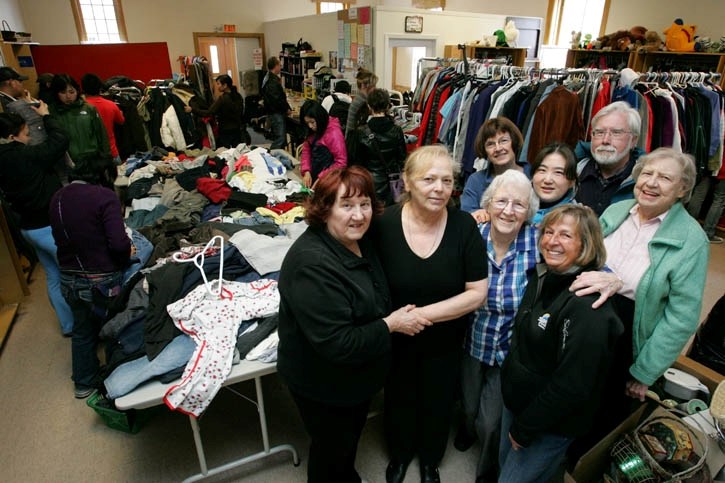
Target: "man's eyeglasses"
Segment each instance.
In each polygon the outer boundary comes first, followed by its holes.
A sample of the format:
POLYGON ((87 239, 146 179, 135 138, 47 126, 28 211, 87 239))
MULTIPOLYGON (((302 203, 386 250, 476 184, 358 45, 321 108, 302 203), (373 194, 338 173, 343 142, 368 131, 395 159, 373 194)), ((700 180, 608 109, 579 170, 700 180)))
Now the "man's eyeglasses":
POLYGON ((592 138, 601 139, 605 137, 608 133, 613 139, 620 139, 632 133, 630 131, 618 129, 612 130, 597 129, 593 129, 592 132, 592 138))
POLYGON ((511 202, 513 211, 519 213, 525 213, 528 209, 528 205, 520 201, 511 199, 501 198, 496 198, 491 201, 491 205, 495 208, 499 210, 504 210, 511 202))

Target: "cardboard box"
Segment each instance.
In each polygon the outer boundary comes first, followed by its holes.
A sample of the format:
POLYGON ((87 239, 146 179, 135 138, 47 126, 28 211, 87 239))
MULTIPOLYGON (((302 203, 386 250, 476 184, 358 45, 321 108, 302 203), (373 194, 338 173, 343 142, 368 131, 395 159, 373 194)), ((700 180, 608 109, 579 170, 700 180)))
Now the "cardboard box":
POLYGON ((568 476, 567 481, 579 483, 597 482, 601 480, 602 474, 606 472, 610 463, 609 453, 612 447, 621 435, 625 434, 634 430, 639 425, 645 414, 653 408, 648 404, 643 404, 640 408, 631 415, 604 438, 581 457, 575 466, 572 474, 568 476))
MULTIPOLYGON (((645 403, 635 412, 579 459, 571 475, 567 474, 564 479, 568 483, 581 483, 598 482, 602 480, 602 475, 609 470, 611 461, 610 454, 611 449, 621 435, 634 431, 644 420, 670 414, 668 410, 653 402, 645 403)), ((722 453, 713 451, 713 446, 717 448, 717 443, 712 441, 697 428, 691 425, 690 429, 700 437, 700 442, 709 446, 707 462, 711 470, 716 472, 722 464, 722 453)), ((703 449, 695 444, 695 450, 701 455, 703 449)))

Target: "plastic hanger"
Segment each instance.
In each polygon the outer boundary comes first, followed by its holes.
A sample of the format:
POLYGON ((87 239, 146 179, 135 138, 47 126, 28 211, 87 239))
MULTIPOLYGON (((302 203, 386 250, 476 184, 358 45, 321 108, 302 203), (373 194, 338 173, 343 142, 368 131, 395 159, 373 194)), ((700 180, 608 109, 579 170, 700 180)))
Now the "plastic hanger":
POLYGON ((218 234, 212 238, 203 248, 198 254, 191 258, 182 258, 184 252, 175 252, 172 256, 172 260, 179 263, 186 263, 193 262, 196 267, 200 270, 207 292, 213 296, 221 296, 222 290, 222 286, 224 262, 224 238, 218 234), (205 259, 205 254, 208 249, 214 247, 217 241, 219 242, 220 256, 218 279, 209 282, 203 268, 205 259), (214 288, 214 282, 218 284, 214 288))

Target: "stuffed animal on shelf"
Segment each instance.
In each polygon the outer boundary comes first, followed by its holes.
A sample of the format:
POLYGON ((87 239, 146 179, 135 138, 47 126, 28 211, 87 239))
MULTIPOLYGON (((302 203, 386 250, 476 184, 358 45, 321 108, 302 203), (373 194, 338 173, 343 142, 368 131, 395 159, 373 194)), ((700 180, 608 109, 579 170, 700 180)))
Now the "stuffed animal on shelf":
POLYGON ((581 48, 586 49, 591 49, 595 48, 594 45, 593 38, 592 34, 588 33, 584 35, 583 40, 581 44, 581 48))
POLYGON ((500 46, 507 47, 506 38, 504 31, 500 29, 497 29, 493 34, 496 38, 495 46, 500 46))
POLYGON ((582 35, 581 31, 572 31, 571 43, 570 44, 571 49, 576 49, 580 48, 581 41, 582 35))
POLYGON ((694 48, 696 52, 713 52, 712 47, 713 41, 709 38, 711 37, 704 36, 700 37, 697 37, 695 43, 694 48))
POLYGON ((517 41, 519 37, 519 31, 516 27, 514 20, 509 20, 506 24, 503 30, 504 30, 506 42, 509 47, 517 47, 517 41))
POLYGON ((648 30, 645 34, 645 40, 644 44, 640 50, 642 51, 651 52, 661 50, 663 43, 662 39, 657 31, 648 30))
POLYGON ((671 26, 664 30, 665 36, 665 45, 668 50, 678 52, 693 52, 695 49, 695 35, 696 25, 685 25, 682 19, 677 18, 671 26))

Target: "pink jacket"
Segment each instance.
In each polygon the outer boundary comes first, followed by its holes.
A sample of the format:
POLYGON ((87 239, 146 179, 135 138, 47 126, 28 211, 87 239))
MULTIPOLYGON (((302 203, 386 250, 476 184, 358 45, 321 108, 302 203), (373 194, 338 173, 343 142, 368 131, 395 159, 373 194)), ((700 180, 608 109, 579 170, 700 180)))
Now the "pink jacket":
MULTIPOLYGON (((323 136, 316 142, 328 148, 334 159, 333 164, 328 168, 321 171, 318 178, 322 178, 331 170, 338 168, 343 168, 347 166, 347 153, 344 136, 339 122, 336 117, 330 116, 327 128, 323 136)), ((306 139, 303 145, 301 156, 301 162, 300 171, 302 175, 311 171, 312 162, 311 155, 311 143, 314 138, 314 134, 306 139)))

